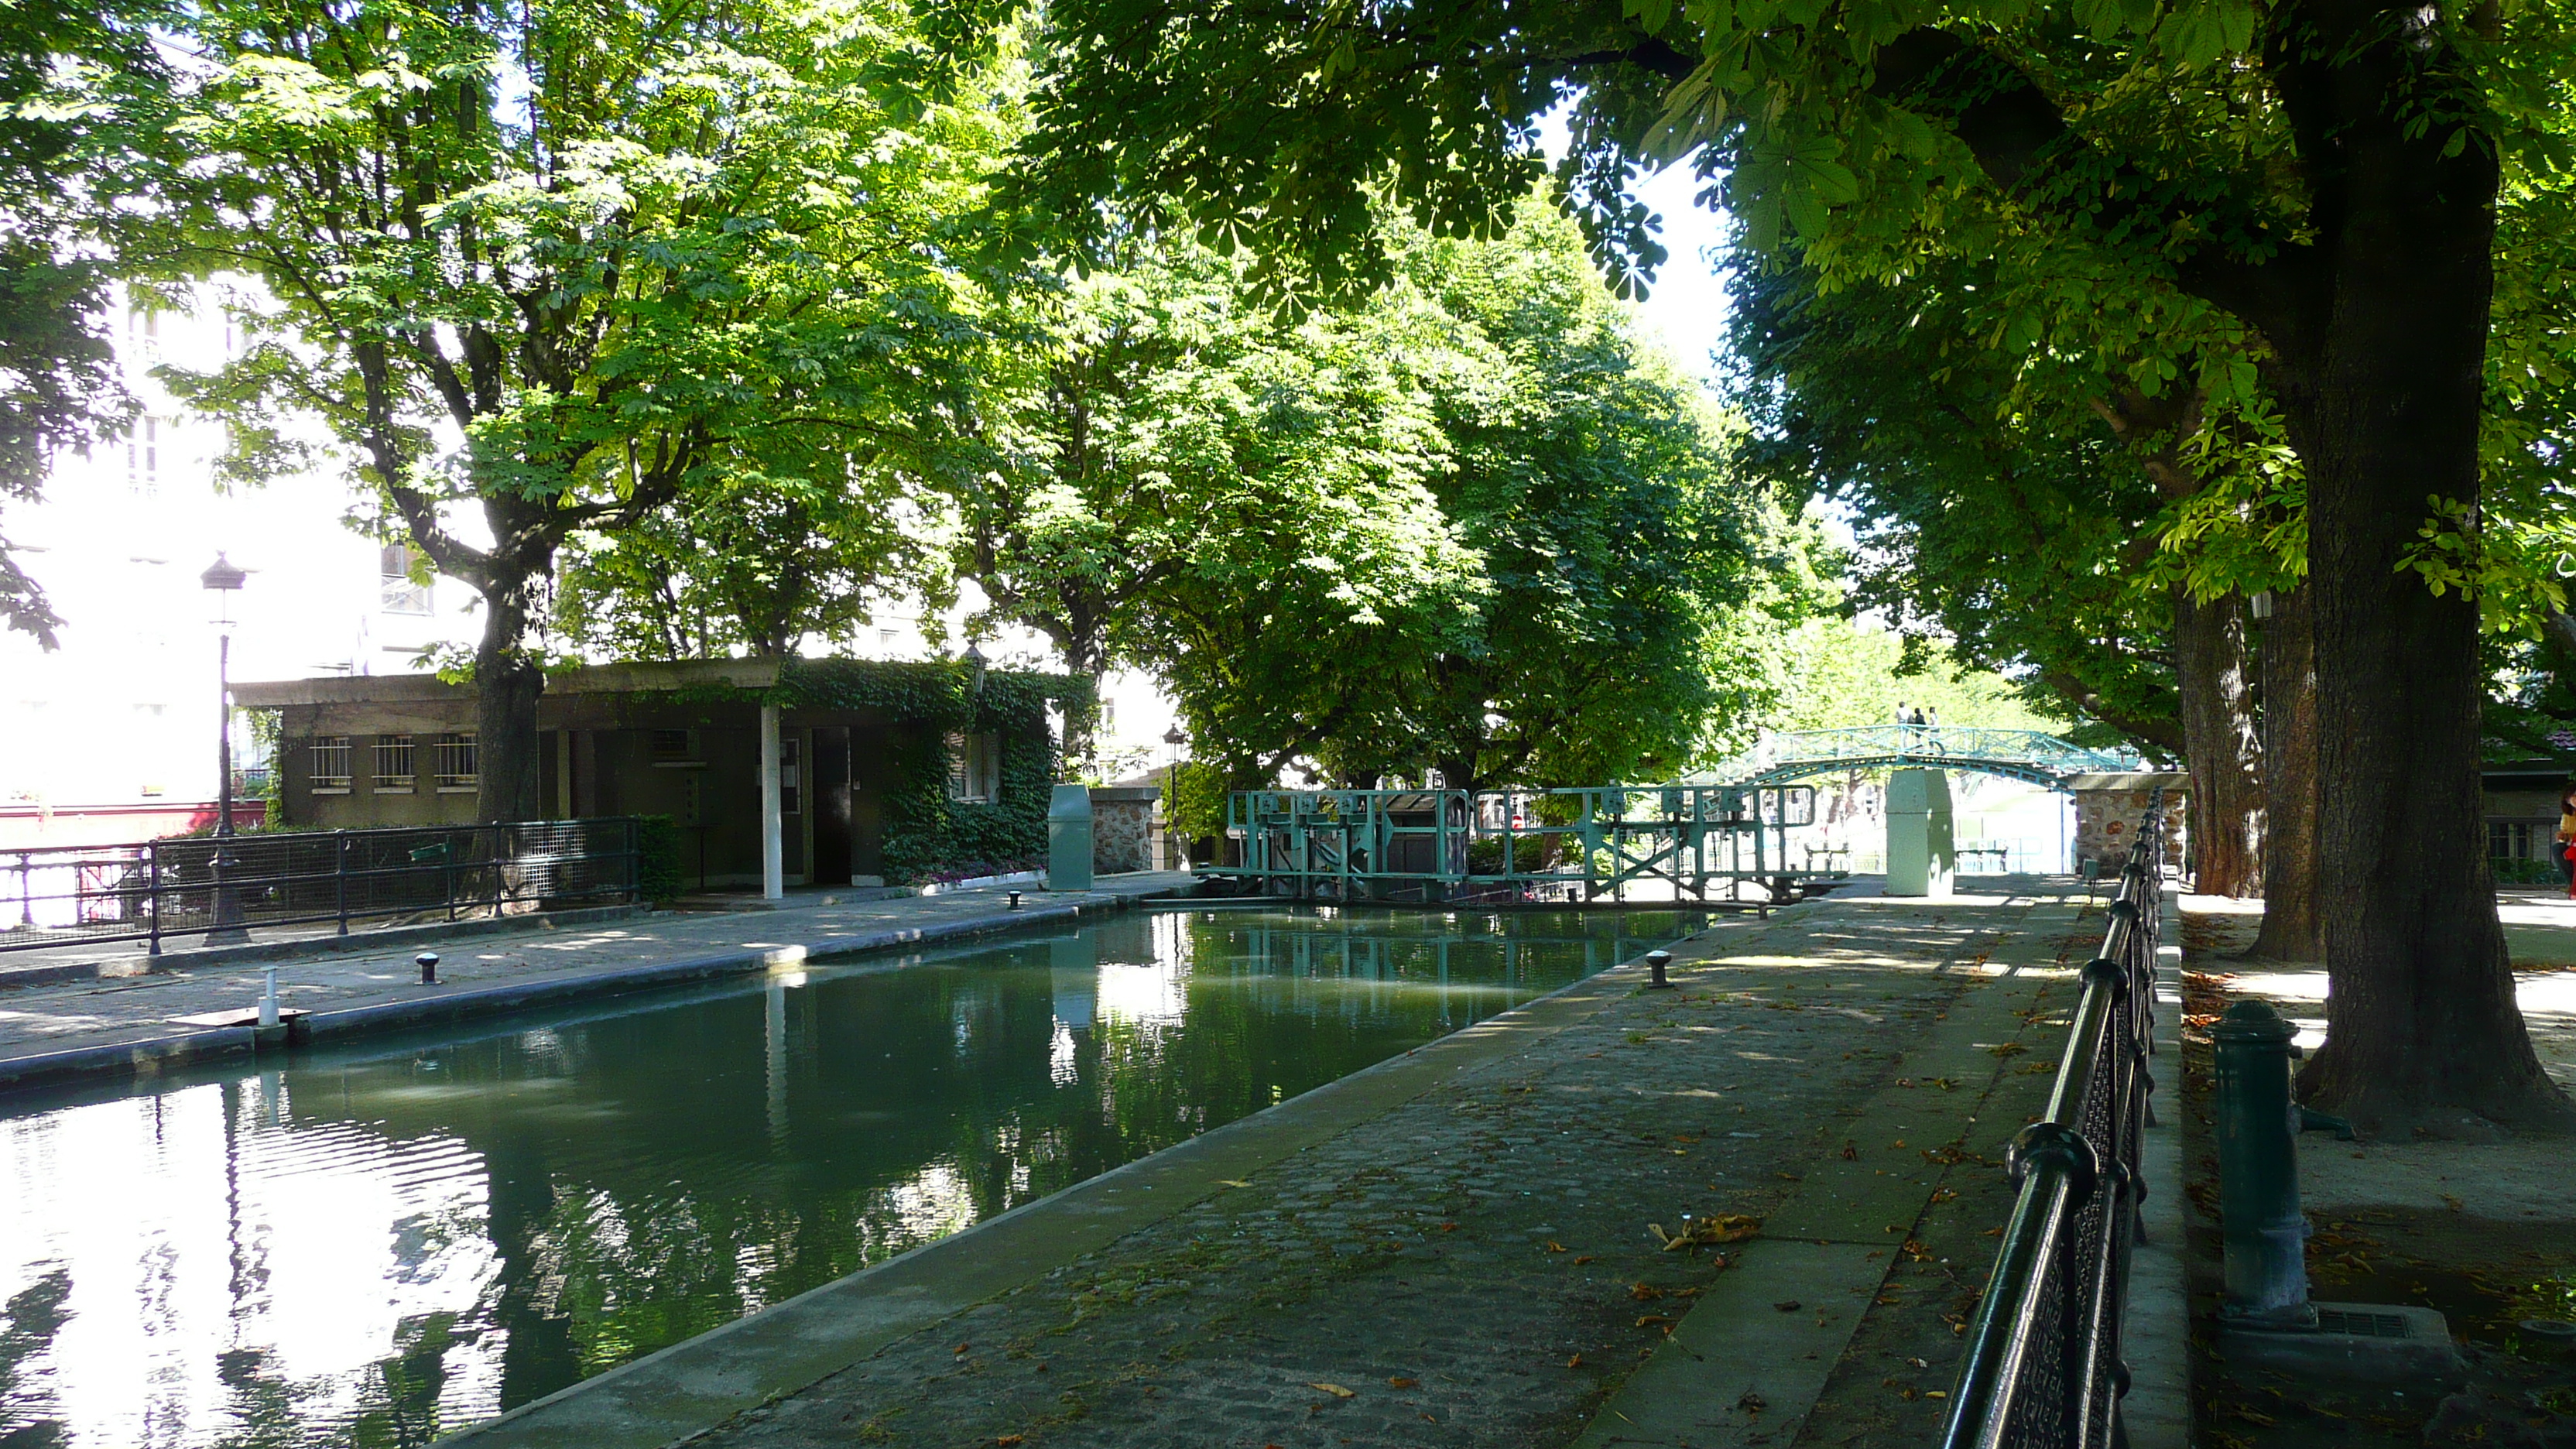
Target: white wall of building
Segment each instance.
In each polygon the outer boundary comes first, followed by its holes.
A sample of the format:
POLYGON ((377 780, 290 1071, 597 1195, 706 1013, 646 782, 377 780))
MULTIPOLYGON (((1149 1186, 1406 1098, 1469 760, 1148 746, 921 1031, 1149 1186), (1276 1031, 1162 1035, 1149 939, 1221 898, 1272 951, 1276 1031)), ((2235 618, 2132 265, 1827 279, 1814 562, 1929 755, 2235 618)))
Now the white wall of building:
POLYGON ((233 602, 233 678, 278 679, 333 673, 406 673, 421 650, 442 642, 469 643, 477 630, 472 591, 448 579, 422 589, 385 585, 381 547, 342 523, 356 497, 345 475, 317 472, 226 495, 214 486, 211 462, 224 443, 221 430, 178 405, 148 371, 162 361, 198 370, 218 365, 231 341, 221 315, 146 314, 120 309, 114 316, 127 384, 146 409, 131 438, 57 460, 41 503, 10 509, 7 528, 23 567, 44 587, 62 625, 56 652, 13 630, 0 635, 0 799, 60 806, 213 798, 216 786, 218 596, 201 587, 200 576, 221 551, 250 575, 233 602))

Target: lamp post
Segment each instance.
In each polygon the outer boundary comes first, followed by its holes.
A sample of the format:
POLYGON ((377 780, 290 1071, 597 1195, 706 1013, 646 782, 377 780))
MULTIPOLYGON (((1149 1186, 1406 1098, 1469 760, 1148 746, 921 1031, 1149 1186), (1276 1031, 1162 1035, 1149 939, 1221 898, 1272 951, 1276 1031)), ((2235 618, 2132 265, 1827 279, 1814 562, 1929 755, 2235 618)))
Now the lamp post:
POLYGON ((215 847, 211 862, 213 892, 212 927, 205 936, 206 945, 242 944, 250 939, 243 924, 240 900, 230 880, 240 863, 233 853, 233 779, 230 737, 229 658, 231 596, 246 583, 247 574, 219 552, 216 562, 200 576, 202 587, 217 592, 219 601, 219 772, 218 817, 214 833, 215 847))
POLYGON ((1166 838, 1171 858, 1169 865, 1175 869, 1185 868, 1186 863, 1180 845, 1177 817, 1177 767, 1180 749, 1186 739, 1174 724, 1162 738, 1167 748, 1167 777, 1165 791, 1166 838))
POLYGON ((979 700, 985 680, 987 659, 970 639, 960 661, 967 667, 971 700, 979 700))

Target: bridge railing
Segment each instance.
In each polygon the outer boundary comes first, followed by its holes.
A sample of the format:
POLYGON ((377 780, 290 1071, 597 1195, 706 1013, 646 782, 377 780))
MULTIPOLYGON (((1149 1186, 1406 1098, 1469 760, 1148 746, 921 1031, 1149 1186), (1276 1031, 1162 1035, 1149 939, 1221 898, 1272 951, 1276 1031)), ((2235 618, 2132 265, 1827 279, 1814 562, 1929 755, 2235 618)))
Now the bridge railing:
POLYGON ((2015 1136, 2007 1166, 2020 1186, 1951 1397, 1940 1449, 2083 1449, 2126 1442, 2117 1424, 2128 1375, 2122 1360, 2122 1326, 2143 1184, 2139 1176, 2141 1140, 2147 1122, 2154 971, 2160 931, 2163 801, 2158 790, 2125 865, 2098 955, 2082 972, 2083 989, 2044 1117, 2015 1136))
POLYGON ((1748 781, 1784 769, 1805 765, 1869 767, 1910 762, 1988 763, 2009 768, 2008 773, 2054 777, 2138 769, 2137 761, 2077 745, 2040 731, 1972 726, 1886 724, 1827 730, 1785 732, 1766 736, 1758 745, 1709 772, 1715 779, 1748 781))

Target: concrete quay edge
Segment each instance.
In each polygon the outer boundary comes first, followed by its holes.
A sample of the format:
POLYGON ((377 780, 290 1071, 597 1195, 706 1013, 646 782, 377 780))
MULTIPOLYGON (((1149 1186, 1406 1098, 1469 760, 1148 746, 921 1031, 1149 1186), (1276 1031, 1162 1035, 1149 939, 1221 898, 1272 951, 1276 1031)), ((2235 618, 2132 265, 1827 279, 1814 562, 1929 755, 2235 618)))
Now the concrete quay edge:
MULTIPOLYGON (((952 920, 745 950, 706 952, 671 960, 465 988, 405 987, 394 999, 304 1012, 294 1022, 296 1044, 486 1017, 588 997, 611 996, 718 976, 752 972, 815 958, 858 955, 1081 918, 1083 911, 1124 910, 1138 901, 1176 893, 1178 888, 1166 886, 1144 891, 1094 891, 1105 899, 1011 910, 1004 907, 952 920)), ((221 1027, 142 1033, 110 1041, 0 1053, 0 1098, 13 1091, 89 1079, 149 1076, 172 1069, 254 1052, 259 1046, 253 1027, 221 1027)))
POLYGON ((166 949, 158 954, 131 951, 86 959, 13 968, 0 956, 0 989, 93 980, 121 979, 201 967, 339 954, 354 948, 427 940, 479 936, 523 929, 549 929, 627 919, 653 911, 651 905, 622 904, 367 929, 344 935, 321 935, 227 946, 166 949))
MULTIPOLYGON (((1641 956, 1244 1117, 438 1439, 437 1444, 479 1449, 580 1444, 586 1449, 658 1449, 707 1431, 751 1407, 794 1393, 921 1331, 1234 1186, 1240 1179, 1385 1114, 1473 1068, 1509 1058, 1641 989, 1646 974, 1641 956)), ((1807 913, 1795 902, 1764 919, 1741 916, 1711 922, 1693 937, 1734 926, 1759 931, 1807 913)))

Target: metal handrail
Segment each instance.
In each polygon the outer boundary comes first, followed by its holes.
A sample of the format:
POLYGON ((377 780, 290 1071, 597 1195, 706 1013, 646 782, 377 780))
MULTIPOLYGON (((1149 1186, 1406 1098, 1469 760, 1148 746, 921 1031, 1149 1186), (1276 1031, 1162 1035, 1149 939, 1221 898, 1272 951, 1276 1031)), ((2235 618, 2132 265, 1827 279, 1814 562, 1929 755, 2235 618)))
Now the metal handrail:
POLYGON ((2156 790, 2121 875, 2098 956, 2083 968, 2083 989, 2044 1117, 2015 1136, 2007 1165, 2019 1189, 1952 1393, 1941 1449, 2082 1449, 2120 1443, 2119 1402, 2129 1380, 2120 1349, 2131 1250, 2142 1235, 2138 1206, 2146 1191, 2138 1169, 2143 1130, 2149 1124, 2154 976, 2163 884, 2163 800, 2156 790))
POLYGON ((224 867, 218 872, 216 837, 190 837, 90 846, 25 847, 0 850, 0 886, 11 887, 0 922, 0 953, 142 940, 157 955, 166 939, 216 929, 219 898, 251 929, 331 924, 339 935, 369 920, 534 909, 557 903, 639 899, 642 822, 633 816, 585 819, 304 832, 254 832, 228 837, 224 867))

